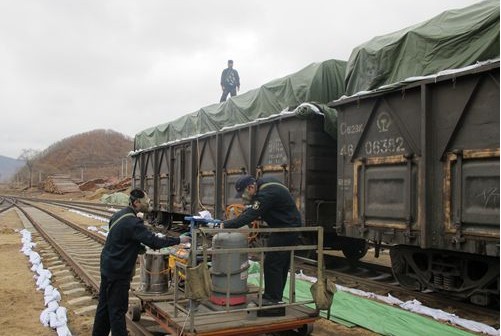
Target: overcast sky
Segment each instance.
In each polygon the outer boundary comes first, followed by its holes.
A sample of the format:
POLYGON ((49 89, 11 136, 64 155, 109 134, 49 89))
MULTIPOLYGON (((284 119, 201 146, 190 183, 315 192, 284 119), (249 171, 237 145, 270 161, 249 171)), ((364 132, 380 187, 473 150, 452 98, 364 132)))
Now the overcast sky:
POLYGON ((66 137, 96 129, 110 129, 132 136, 145 129, 174 119, 219 101, 221 92, 219 79, 228 59, 233 59, 241 78, 241 93, 254 89, 271 80, 295 72, 312 63, 334 58, 347 60, 353 48, 375 36, 389 33, 426 20, 446 10, 468 6, 479 1, 469 0, 352 0, 346 1, 324 0, 293 1, 289 0, 198 0, 79 0, 1 0, 0 8, 0 155, 17 158, 23 149, 41 150, 66 137))

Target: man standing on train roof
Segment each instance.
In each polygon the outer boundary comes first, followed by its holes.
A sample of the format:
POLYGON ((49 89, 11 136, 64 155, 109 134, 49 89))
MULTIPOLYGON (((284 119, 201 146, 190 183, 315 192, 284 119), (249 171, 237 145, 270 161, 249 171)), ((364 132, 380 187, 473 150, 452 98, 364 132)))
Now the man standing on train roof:
MULTIPOLYGON (((249 175, 244 175, 237 180, 235 187, 237 192, 237 196, 249 200, 250 204, 239 216, 233 219, 227 220, 222 223, 222 228, 237 228, 249 224, 259 217, 267 223, 270 228, 280 228, 301 227, 301 216, 292 196, 286 186, 276 179, 272 178, 261 178, 257 180, 253 177, 249 175)), ((265 287, 263 297, 263 304, 273 304, 282 301, 282 297, 285 286, 290 265, 290 251, 279 251, 277 252, 266 252, 264 260, 264 273, 265 287)), ((269 235, 268 244, 269 247, 287 246, 293 246, 298 244, 299 232, 274 232, 269 235)))
POLYGON ((145 192, 139 189, 135 189, 130 192, 129 206, 119 211, 112 216, 109 222, 109 231, 101 255, 100 265, 101 277, 99 300, 94 321, 92 336, 108 336, 110 331, 113 336, 124 336, 128 335, 126 327, 125 315, 128 309, 128 296, 130 285, 136 265, 136 261, 141 249, 141 244, 157 249, 190 241, 189 237, 182 236, 178 238, 167 237, 163 238, 157 236, 146 228, 142 219, 136 215, 140 212, 144 213, 151 211, 150 199, 145 192))
POLYGON ((237 70, 233 69, 233 60, 228 60, 228 67, 222 71, 220 83, 222 90, 222 95, 219 102, 225 102, 229 93, 232 97, 236 95, 240 88, 240 79, 237 70))

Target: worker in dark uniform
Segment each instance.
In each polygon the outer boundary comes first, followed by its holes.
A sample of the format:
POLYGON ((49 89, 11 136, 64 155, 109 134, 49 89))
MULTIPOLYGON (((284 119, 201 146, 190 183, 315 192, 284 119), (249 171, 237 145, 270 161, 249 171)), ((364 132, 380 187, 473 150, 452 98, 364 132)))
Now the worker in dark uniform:
POLYGON ((100 264, 101 278, 99 297, 93 328, 92 336, 109 336, 110 329, 113 336, 127 336, 125 316, 128 309, 128 294, 131 280, 135 270, 136 260, 143 244, 153 249, 157 249, 190 241, 190 237, 173 238, 169 237, 163 238, 157 236, 146 228, 142 219, 136 215, 140 212, 144 213, 151 211, 150 200, 146 193, 139 189, 135 189, 130 192, 129 206, 119 211, 112 216, 109 222, 109 232, 101 256, 100 264))
POLYGON ((240 79, 238 71, 233 68, 233 60, 228 60, 228 67, 222 71, 220 82, 221 87, 222 91, 222 95, 219 102, 225 102, 229 93, 232 97, 236 96, 237 92, 240 88, 240 79))
MULTIPOLYGON (((225 228, 237 228, 249 224, 259 217, 267 223, 272 228, 278 228, 301 227, 301 216, 287 187, 274 178, 261 178, 257 180, 248 174, 238 179, 235 186, 237 193, 237 197, 241 197, 249 201, 249 206, 236 218, 224 221, 222 227, 225 228)), ((290 265, 290 251, 279 251, 277 252, 266 252, 264 260, 264 273, 265 287, 263 297, 263 304, 273 304, 282 301, 283 290, 285 286, 290 265)), ((268 244, 269 247, 285 246, 292 246, 297 245, 299 233, 295 232, 274 232, 269 235, 268 244)))

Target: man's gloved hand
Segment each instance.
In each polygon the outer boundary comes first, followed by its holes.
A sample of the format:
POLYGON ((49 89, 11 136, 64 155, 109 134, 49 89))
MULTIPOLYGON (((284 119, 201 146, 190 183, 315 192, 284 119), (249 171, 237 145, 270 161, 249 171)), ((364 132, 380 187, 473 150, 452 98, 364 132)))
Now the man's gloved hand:
POLYGON ((222 226, 223 222, 221 220, 215 219, 207 223, 207 227, 212 228, 210 229, 222 228, 222 226))
POLYGON ((140 248, 138 254, 142 254, 146 253, 146 246, 142 244, 140 244, 140 248))
POLYGON ((180 236, 179 239, 180 237, 180 242, 181 244, 185 244, 191 242, 191 237, 187 236, 180 236))
POLYGON ((187 233, 184 233, 179 236, 180 240, 181 245, 182 244, 185 244, 191 242, 191 235, 188 231, 187 233))

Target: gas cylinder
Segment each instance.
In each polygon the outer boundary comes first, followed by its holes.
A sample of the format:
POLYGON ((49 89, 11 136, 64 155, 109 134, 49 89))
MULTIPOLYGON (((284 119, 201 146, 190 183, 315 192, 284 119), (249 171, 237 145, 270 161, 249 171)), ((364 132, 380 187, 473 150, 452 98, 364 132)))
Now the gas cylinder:
MULTIPOLYGON (((234 253, 230 253, 214 254, 212 258, 212 265, 211 269, 212 277, 212 285, 213 289, 210 299, 212 303, 219 305, 238 305, 246 302, 246 295, 248 290, 247 283, 248 272, 249 265, 247 252, 238 252, 234 253)), ((221 249, 230 249, 247 248, 248 244, 247 235, 236 232, 220 232, 213 237, 212 246, 214 250, 221 249)))

